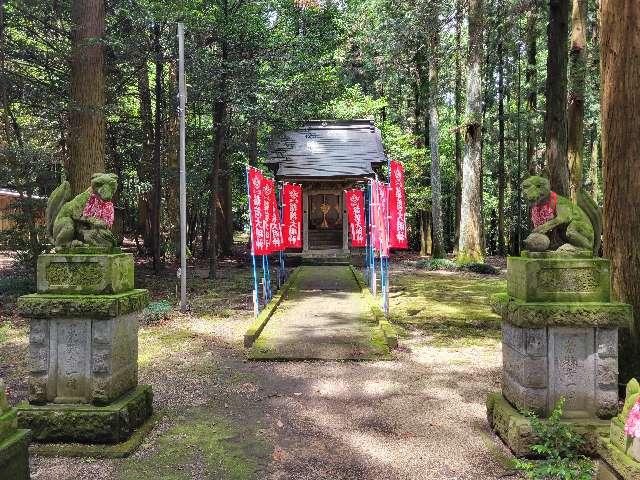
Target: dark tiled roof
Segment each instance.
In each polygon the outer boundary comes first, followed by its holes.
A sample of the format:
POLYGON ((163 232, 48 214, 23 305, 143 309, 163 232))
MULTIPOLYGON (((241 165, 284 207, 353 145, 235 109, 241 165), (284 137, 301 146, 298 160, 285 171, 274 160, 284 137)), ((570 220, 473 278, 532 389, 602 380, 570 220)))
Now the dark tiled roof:
POLYGON ((383 149, 380 132, 370 120, 353 120, 351 121, 311 121, 299 129, 285 132, 275 137, 270 145, 267 161, 275 168, 276 176, 280 178, 298 178, 361 177, 373 175, 372 165, 387 162, 383 149))

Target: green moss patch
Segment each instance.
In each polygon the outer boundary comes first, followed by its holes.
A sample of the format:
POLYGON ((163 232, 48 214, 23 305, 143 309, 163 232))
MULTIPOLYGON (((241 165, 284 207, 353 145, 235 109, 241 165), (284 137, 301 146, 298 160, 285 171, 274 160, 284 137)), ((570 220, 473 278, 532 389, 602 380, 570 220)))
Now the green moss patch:
POLYGON ((491 310, 491 296, 506 291, 506 283, 504 279, 473 276, 456 273, 447 274, 443 273, 416 272, 392 275, 390 298, 390 321, 405 328, 419 328, 432 337, 429 343, 442 346, 483 345, 496 345, 500 338, 500 316, 491 310))
POLYGON ((240 427, 223 417, 217 415, 209 409, 194 408, 173 419, 171 426, 160 434, 148 447, 151 451, 148 455, 144 452, 128 459, 120 466, 117 478, 124 480, 136 480, 142 478, 151 478, 161 480, 185 480, 193 478, 206 478, 232 480, 247 480, 265 478, 260 474, 268 457, 268 450, 265 444, 255 437, 255 433, 244 427, 240 427))

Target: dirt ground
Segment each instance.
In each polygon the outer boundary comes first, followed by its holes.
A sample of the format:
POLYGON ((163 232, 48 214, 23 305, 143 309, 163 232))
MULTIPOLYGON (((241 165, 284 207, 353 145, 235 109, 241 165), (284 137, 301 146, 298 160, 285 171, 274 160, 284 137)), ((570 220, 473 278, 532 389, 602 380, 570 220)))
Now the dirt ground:
MULTIPOLYGON (((334 480, 413 479, 496 479, 508 473, 508 454, 487 427, 484 401, 486 394, 499 389, 501 355, 497 321, 486 305, 486 295, 503 287, 502 278, 454 273, 443 274, 418 271, 408 259, 392 271, 392 307, 397 312, 393 319, 401 333, 400 346, 391 361, 343 362, 324 361, 248 362, 241 344, 242 334, 251 321, 249 268, 231 260, 224 268, 221 280, 192 279, 190 289, 192 309, 191 314, 146 315, 140 330, 140 383, 152 384, 158 423, 136 454, 124 460, 105 460, 31 457, 31 471, 33 480, 94 479, 318 479, 334 480)), ((26 398, 27 324, 11 313, 11 296, 4 297, 0 333, 0 374, 7 382, 13 403, 26 398)), ((175 277, 170 270, 158 278, 143 267, 138 268, 137 286, 151 289, 155 301, 166 299, 174 302, 175 277)))

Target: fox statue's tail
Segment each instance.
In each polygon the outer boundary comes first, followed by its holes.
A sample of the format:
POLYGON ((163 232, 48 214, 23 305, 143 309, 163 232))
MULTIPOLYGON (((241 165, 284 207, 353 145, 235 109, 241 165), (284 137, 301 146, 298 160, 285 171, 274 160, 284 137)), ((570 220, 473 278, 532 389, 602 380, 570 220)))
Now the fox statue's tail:
POLYGON ((603 222, 601 209, 596 204, 591 197, 580 191, 577 193, 577 205, 584 210, 592 224, 594 233, 594 244, 593 255, 598 256, 601 245, 601 239, 603 228, 603 222))
POLYGON ((46 210, 47 232, 49 237, 53 238, 53 228, 54 222, 58 214, 65 203, 71 200, 71 187, 68 181, 64 180, 52 193, 49 197, 46 210))

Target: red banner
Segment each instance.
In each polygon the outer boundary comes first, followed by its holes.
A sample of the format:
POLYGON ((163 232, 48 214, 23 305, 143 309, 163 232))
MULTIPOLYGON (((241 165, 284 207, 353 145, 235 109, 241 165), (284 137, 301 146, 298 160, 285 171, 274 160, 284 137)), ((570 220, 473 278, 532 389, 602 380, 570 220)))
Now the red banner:
POLYGON ((393 160, 390 162, 391 170, 390 175, 389 210, 389 243, 391 248, 404 249, 408 248, 408 242, 406 226, 406 208, 405 197, 404 174, 404 167, 402 163, 393 160))
POLYGON ((252 233, 252 255, 264 255, 270 253, 267 238, 265 215, 263 188, 264 177, 261 171, 251 167, 248 168, 249 197, 250 213, 252 233))
POLYGON ((351 237, 351 243, 352 247, 362 247, 366 246, 366 230, 364 204, 364 194, 362 190, 358 189, 354 189, 345 191, 346 202, 348 210, 348 218, 351 237))
POLYGON ((265 230, 265 242, 267 247, 268 253, 280 251, 284 249, 279 211, 276 199, 275 190, 275 180, 264 177, 262 183, 263 205, 263 211, 265 230))
POLYGON ((372 232, 372 240, 374 249, 379 252, 381 257, 389 257, 388 212, 389 186, 381 181, 373 180, 371 186, 372 232))
POLYGON ((302 248, 302 186, 288 183, 285 182, 283 190, 283 210, 284 232, 284 244, 286 248, 293 248, 297 249, 302 248))

